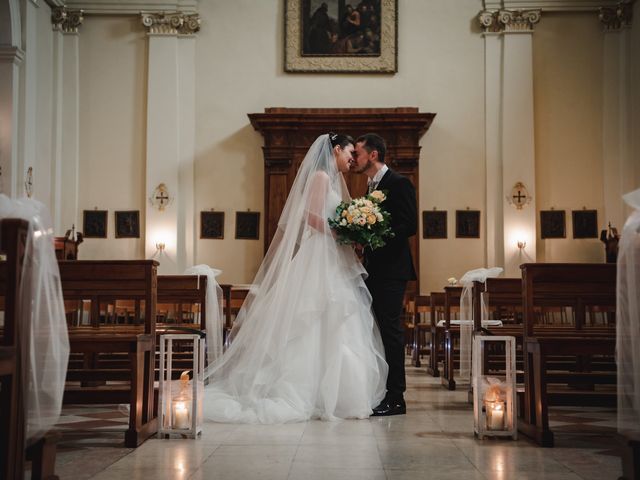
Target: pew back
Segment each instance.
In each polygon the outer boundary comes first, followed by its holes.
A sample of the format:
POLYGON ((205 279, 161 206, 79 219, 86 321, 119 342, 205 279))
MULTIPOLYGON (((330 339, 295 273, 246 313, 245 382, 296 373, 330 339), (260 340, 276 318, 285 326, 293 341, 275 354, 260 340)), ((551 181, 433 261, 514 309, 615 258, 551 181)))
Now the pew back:
POLYGON ((63 296, 67 305, 74 304, 82 307, 80 322, 69 322, 70 334, 90 327, 94 333, 112 333, 116 331, 125 331, 119 326, 111 325, 115 306, 138 305, 127 317, 127 325, 134 327, 130 330, 155 336, 157 292, 157 262, 152 260, 112 260, 108 261, 88 260, 60 261, 59 264, 63 296))
POLYGON ((206 305, 207 277, 195 275, 158 275, 157 312, 158 327, 184 326, 202 330, 206 330, 206 305))
POLYGON ((5 219, 0 222, 0 252, 6 255, 6 261, 0 263, 0 294, 4 299, 4 326, 0 340, 0 477, 13 480, 23 477, 24 463, 25 425, 21 367, 17 312, 19 288, 22 271, 22 261, 25 252, 28 224, 25 220, 5 219))
POLYGON ((588 333, 589 329, 596 328, 599 332, 603 328, 609 330, 611 335, 615 335, 616 264, 586 264, 536 263, 522 265, 523 311, 526 337, 534 336, 548 321, 549 317, 553 318, 553 323, 559 323, 564 327, 581 334, 588 333))

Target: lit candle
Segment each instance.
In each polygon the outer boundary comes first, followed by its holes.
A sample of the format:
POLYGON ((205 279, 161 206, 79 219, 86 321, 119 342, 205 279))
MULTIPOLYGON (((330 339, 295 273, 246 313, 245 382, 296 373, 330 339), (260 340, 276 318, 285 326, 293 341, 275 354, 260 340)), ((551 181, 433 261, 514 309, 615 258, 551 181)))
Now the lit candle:
POLYGON ((181 401, 177 401, 174 405, 174 409, 173 428, 183 429, 187 429, 190 427, 189 414, 189 409, 186 402, 181 401))
POLYGON ((488 427, 491 430, 504 430, 504 402, 496 402, 490 404, 487 415, 488 427))

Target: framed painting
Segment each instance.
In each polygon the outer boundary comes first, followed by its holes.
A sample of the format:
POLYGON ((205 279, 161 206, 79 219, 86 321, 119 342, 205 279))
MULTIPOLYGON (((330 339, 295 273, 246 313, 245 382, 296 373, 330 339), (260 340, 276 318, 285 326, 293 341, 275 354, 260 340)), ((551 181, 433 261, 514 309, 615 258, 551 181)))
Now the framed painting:
POLYGON ((597 210, 588 210, 576 210, 572 211, 573 229, 573 238, 579 239, 584 238, 598 238, 597 210))
POLYGON ((259 239, 260 212, 236 212, 236 228, 235 239, 248 239, 255 240, 259 239))
POLYGON ((480 211, 472 210, 456 210, 456 238, 480 238, 480 211))
POLYGON ((564 210, 549 210, 547 211, 540 211, 540 217, 541 239, 566 238, 566 219, 564 210))
POLYGON ((116 211, 115 216, 116 238, 140 238, 140 232, 139 211, 116 211))
POLYGON ((430 211, 422 211, 423 229, 423 239, 447 239, 447 211, 439 211, 434 210, 430 211))
POLYGON ((83 230, 84 238, 107 238, 107 210, 83 210, 83 230))
POLYGON ((206 211, 200 211, 200 239, 224 239, 224 212, 206 211))
POLYGON ((397 73, 397 38, 398 34, 397 15, 397 0, 307 0, 285 0, 285 72, 348 73, 397 73))

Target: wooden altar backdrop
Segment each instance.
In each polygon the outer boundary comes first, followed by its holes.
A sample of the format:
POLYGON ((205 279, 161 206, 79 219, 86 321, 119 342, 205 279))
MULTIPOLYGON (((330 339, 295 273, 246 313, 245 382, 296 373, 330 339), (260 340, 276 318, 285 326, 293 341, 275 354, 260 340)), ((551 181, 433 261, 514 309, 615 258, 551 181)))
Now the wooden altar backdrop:
MULTIPOLYGON (((277 230, 277 223, 298 169, 309 147, 318 136, 329 131, 352 135, 354 139, 363 134, 373 132, 382 136, 387 142, 386 163, 393 169, 411 179, 419 196, 419 175, 420 139, 428 129, 435 117, 435 113, 422 113, 413 107, 385 108, 265 108, 265 113, 248 114, 253 127, 265 137, 263 148, 265 167, 264 209, 265 213, 264 232, 265 252, 277 230)), ((366 193, 366 176, 357 174, 346 174, 345 178, 352 197, 360 196, 366 193)), ((410 239, 416 271, 419 272, 418 234, 410 239)), ((408 286, 408 292, 419 292, 418 284, 408 286)))

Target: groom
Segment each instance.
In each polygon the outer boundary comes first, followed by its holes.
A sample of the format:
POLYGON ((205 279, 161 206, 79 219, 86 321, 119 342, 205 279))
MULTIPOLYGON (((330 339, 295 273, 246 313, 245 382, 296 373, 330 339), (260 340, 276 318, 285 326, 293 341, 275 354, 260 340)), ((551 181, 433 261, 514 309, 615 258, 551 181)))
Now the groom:
POLYGON ((405 374, 404 331, 402 320, 403 301, 407 281, 416 279, 408 238, 416 234, 417 226, 417 210, 415 189, 410 180, 388 168, 385 162, 386 145, 384 139, 374 133, 369 133, 357 138, 351 166, 353 172, 368 175, 368 191, 381 190, 385 192, 387 197, 382 206, 391 214, 391 228, 396 236, 387 240, 385 246, 375 250, 366 249, 364 253, 365 266, 368 272, 367 286, 372 296, 373 308, 380 330, 385 350, 386 360, 389 366, 386 397, 373 411, 373 416, 382 416, 406 414, 406 407, 403 395, 406 388, 405 374))

